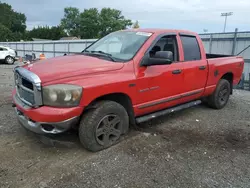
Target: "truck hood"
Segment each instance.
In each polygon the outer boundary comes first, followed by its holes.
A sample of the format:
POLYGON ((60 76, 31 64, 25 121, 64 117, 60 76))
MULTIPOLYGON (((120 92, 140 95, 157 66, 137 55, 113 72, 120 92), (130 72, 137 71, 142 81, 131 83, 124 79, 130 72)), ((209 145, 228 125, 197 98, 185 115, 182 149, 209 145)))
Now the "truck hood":
POLYGON ((60 79, 76 76, 97 73, 111 71, 118 70, 122 68, 124 64, 122 63, 114 62, 101 59, 94 57, 83 55, 71 55, 67 56, 63 56, 49 59, 43 60, 36 62, 33 64, 26 65, 23 67, 34 73, 38 75, 43 83, 60 79))

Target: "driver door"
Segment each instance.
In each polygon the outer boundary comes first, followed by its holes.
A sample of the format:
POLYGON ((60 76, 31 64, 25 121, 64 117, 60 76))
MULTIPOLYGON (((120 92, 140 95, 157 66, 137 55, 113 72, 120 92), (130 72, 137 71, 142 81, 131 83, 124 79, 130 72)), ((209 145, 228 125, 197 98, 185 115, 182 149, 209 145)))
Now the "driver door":
POLYGON ((179 62, 179 53, 180 49, 178 47, 179 40, 176 35, 166 35, 161 37, 152 44, 149 50, 149 56, 153 57, 156 51, 171 51, 173 54, 173 61, 171 64, 161 65, 156 65, 144 67, 141 67, 141 78, 138 78, 139 94, 138 99, 140 103, 138 106, 139 114, 143 114, 166 108, 181 103, 180 94, 184 92, 184 78, 183 73, 182 62, 179 62))

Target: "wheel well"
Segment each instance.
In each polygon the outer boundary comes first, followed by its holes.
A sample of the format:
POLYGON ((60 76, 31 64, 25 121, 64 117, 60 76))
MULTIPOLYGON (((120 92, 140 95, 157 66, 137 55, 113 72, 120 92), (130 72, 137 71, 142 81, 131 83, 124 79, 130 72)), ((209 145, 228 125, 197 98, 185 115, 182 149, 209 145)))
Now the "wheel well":
POLYGON ((234 93, 233 92, 233 73, 230 72, 225 74, 220 78, 223 79, 228 80, 230 84, 230 90, 231 88, 230 94, 234 93))
POLYGON ((136 124, 135 119, 134 112, 131 100, 129 96, 123 93, 112 93, 114 94, 109 94, 99 97, 92 102, 91 103, 89 106, 91 109, 97 101, 104 100, 108 100, 116 102, 122 105, 126 110, 129 116, 129 122, 131 125, 135 125, 136 124))

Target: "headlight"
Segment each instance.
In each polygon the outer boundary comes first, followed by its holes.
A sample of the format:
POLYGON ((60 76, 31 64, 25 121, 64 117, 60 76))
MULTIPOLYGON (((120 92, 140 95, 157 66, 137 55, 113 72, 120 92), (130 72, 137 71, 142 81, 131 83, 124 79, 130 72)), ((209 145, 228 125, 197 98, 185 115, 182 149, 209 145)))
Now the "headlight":
POLYGON ((69 107, 78 106, 81 99, 82 93, 82 87, 74 85, 62 84, 57 84, 59 85, 55 85, 47 86, 43 87, 42 92, 43 90, 43 101, 44 105, 48 106, 63 107, 69 107))

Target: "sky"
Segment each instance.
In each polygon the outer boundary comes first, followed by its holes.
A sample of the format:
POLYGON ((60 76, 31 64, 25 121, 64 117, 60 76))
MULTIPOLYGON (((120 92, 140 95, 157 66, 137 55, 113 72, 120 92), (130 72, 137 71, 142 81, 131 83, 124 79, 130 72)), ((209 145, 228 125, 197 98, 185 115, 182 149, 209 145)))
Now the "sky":
POLYGON ((82 11, 89 8, 96 8, 100 9, 104 7, 108 7, 121 10, 123 15, 127 18, 133 21, 138 20, 141 28, 156 28, 179 29, 191 30, 199 33, 203 33, 205 28, 209 32, 223 32, 225 17, 221 17, 221 12, 233 12, 233 15, 228 18, 226 31, 234 31, 236 27, 241 31, 250 31, 250 0, 170 0, 122 0, 124 1, 116 0, 0 0, 12 5, 13 9, 26 14, 27 20, 26 24, 29 30, 36 26, 48 25, 49 26, 58 25, 64 14, 64 8, 69 6, 78 8, 82 11))

